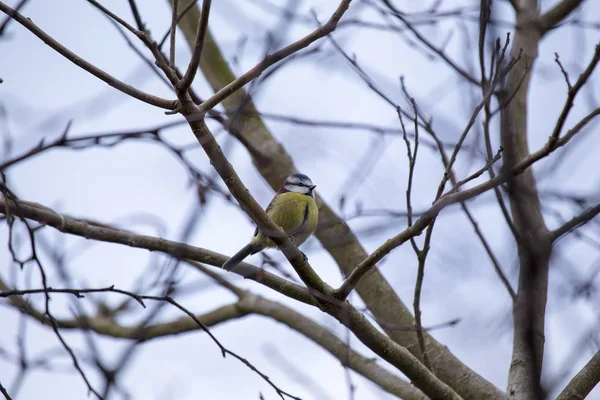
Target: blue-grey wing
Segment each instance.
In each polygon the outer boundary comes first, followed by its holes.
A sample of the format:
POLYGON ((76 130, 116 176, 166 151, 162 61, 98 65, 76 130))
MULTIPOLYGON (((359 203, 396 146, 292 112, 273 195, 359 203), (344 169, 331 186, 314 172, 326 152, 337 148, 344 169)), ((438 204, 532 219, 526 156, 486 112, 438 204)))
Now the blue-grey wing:
MULTIPOLYGON (((271 209, 272 209, 275 199, 275 196, 264 211, 268 214, 271 209)), ((258 232, 259 232, 259 228, 257 226, 253 235, 254 237, 257 236, 258 232)))

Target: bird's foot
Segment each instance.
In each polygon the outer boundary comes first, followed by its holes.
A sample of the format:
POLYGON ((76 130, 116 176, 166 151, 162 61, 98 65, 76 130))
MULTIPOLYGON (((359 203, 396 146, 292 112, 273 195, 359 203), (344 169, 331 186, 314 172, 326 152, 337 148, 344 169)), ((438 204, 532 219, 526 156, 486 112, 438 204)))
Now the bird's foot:
POLYGON ((308 261, 308 258, 305 253, 301 251, 301 253, 303 257, 303 261, 306 262, 308 261))

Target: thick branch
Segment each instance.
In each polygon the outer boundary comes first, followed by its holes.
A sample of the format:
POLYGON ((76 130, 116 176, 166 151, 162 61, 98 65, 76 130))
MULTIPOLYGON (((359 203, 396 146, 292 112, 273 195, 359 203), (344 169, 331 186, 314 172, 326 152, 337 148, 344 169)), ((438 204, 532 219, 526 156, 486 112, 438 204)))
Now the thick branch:
POLYGON ((343 363, 366 378, 378 385, 383 389, 402 398, 411 399, 428 399, 419 389, 390 373, 385 369, 377 365, 376 361, 362 356, 350 348, 341 340, 328 330, 312 320, 281 304, 256 296, 256 301, 239 303, 242 309, 274 319, 297 331, 318 344, 343 363))
MULTIPOLYGON (((297 171, 292 159, 286 150, 274 137, 258 114, 251 99, 244 90, 239 90, 224 100, 222 104, 236 127, 236 136, 252 155, 253 162, 257 169, 273 189, 277 190, 287 175, 297 171)), ((359 283, 356 290, 388 335, 396 342, 404 346, 416 356, 421 357, 415 330, 389 328, 398 324, 404 326, 414 326, 414 320, 410 311, 401 301, 392 287, 377 269, 372 269, 359 283)), ((449 384, 466 399, 501 399, 505 396, 499 389, 462 363, 444 346, 426 334, 426 345, 437 355, 431 361, 438 377, 449 384)), ((322 199, 318 198, 320 219, 328 222, 317 230, 316 235, 326 250, 330 253, 346 276, 368 255, 348 226, 322 199)), ((217 91, 236 79, 209 31, 207 35, 200 67, 210 85, 217 91)), ((179 25, 189 45, 193 47, 200 12, 197 7, 192 7, 188 13, 180 19, 179 25)), ((182 8, 194 2, 187 0, 182 8)))
POLYGON ((30 20, 0 1, 0 10, 12 18, 35 35, 50 47, 76 65, 83 69, 120 91, 146 103, 165 109, 172 110, 176 108, 176 101, 161 98, 142 91, 121 81, 97 67, 80 57, 62 45, 41 29, 30 20))
POLYGON ((583 0, 562 0, 562 1, 544 14, 539 17, 539 24, 544 33, 553 28, 562 21, 573 11, 579 6, 583 3, 583 0))
MULTIPOLYGON (((137 248, 163 252, 176 258, 193 260, 220 267, 229 257, 204 249, 160 238, 143 235, 139 235, 123 230, 79 220, 56 212, 39 204, 22 201, 15 203, 0 197, 0 213, 6 214, 8 209, 12 215, 21 216, 28 219, 34 220, 44 225, 49 225, 62 232, 100 241, 122 244, 137 248)), ((261 283, 287 296, 308 304, 313 304, 314 300, 308 291, 302 287, 261 269, 243 262, 234 272, 244 277, 261 283)))
MULTIPOLYGON (((545 316, 547 296, 549 260, 552 247, 549 234, 541 210, 540 199, 532 169, 529 169, 507 181, 508 192, 515 227, 519 235, 517 243, 520 268, 517 296, 513 304, 514 335, 512 360, 509 373, 508 391, 512 399, 526 400, 540 398, 540 379, 544 345, 545 316)), ((504 173, 529 157, 527 124, 528 118, 528 94, 532 68, 538 53, 538 49, 541 33, 535 22, 538 15, 538 7, 537 0, 522 0, 517 13, 517 23, 511 55, 514 59, 518 54, 522 58, 509 73, 504 93, 499 102, 508 104, 501 110, 501 143, 504 150, 504 173)))
POLYGON ((413 383, 433 399, 463 399, 455 391, 440 380, 417 358, 405 348, 397 344, 370 323, 362 313, 357 310, 348 303, 343 303, 342 307, 332 309, 329 304, 325 307, 327 312, 333 315, 353 332, 361 342, 374 352, 404 373, 413 383))
POLYGON ((600 351, 598 351, 582 369, 567 385, 559 395, 556 400, 584 399, 594 388, 600 381, 600 351))
MULTIPOLYGON (((261 315, 282 323, 303 335, 323 348, 347 366, 379 386, 384 390, 404 399, 424 400, 429 398, 411 384, 396 376, 377 364, 375 360, 363 356, 349 347, 326 328, 297 312, 281 304, 241 290, 240 302, 223 306, 204 314, 196 315, 197 319, 209 328, 224 322, 254 314, 261 315)), ((144 341, 201 330, 196 321, 188 317, 183 317, 167 322, 154 324, 141 329, 137 326, 122 326, 112 320, 101 318, 89 318, 80 316, 74 319, 56 319, 58 326, 63 329, 89 329, 99 334, 116 338, 144 341)), ((9 300, 14 306, 43 324, 48 324, 48 319, 20 296, 10 295, 9 300)), ((0 279, 0 295, 12 292, 0 279)))

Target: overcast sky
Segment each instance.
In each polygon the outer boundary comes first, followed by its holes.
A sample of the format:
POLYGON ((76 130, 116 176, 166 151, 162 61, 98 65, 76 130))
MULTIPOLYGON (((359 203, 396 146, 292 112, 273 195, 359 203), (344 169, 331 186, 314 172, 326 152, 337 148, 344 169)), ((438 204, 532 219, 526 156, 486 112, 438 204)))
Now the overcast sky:
MULTIPOLYGON (((155 143, 135 141, 110 148, 50 151, 6 171, 9 186, 22 198, 74 216, 115 224, 142 233, 177 240, 198 200, 184 166, 166 150, 155 143)), ((13 141, 10 155, 0 144, 0 161, 24 152, 40 141, 58 137, 72 119, 71 136, 151 127, 182 118, 164 115, 164 111, 125 96, 66 60, 15 22, 0 42, 0 104, 6 112, 0 127, 13 141)), ((467 365, 504 390, 512 351, 511 302, 465 217, 456 206, 444 212, 436 226, 423 293, 423 322, 426 326, 461 318, 457 327, 431 332, 467 365)), ((294 159, 297 167, 312 178, 321 196, 339 212, 339 195, 346 194, 346 215, 352 215, 355 208, 404 210, 407 173, 406 147, 400 136, 374 134, 368 131, 307 127, 268 119, 268 126, 294 159), (366 152, 378 152, 377 164, 363 181, 357 178, 371 161, 366 152)), ((137 399, 256 399, 260 391, 267 400, 278 396, 261 378, 233 358, 222 358, 217 347, 200 331, 147 342, 137 353, 120 382, 137 399)), ((431 117, 444 142, 458 139, 480 94, 461 84, 458 76, 402 35, 355 27, 341 29, 333 35, 395 102, 406 106, 398 81, 401 75, 422 109, 431 117)), ((260 111, 310 119, 370 123, 398 129, 396 110, 367 88, 340 55, 328 43, 320 54, 288 64, 258 88, 254 100, 260 111)), ((212 330, 222 343, 253 363, 283 389, 302 398, 338 399, 347 397, 346 375, 339 362, 304 337, 264 317, 252 316, 219 325, 212 330), (290 363, 303 374, 291 374, 284 366, 290 363)), ((103 15, 86 2, 32 0, 21 12, 69 49, 129 84, 162 97, 173 97, 167 87, 152 74, 103 15)), ((598 318, 594 304, 560 294, 573 267, 582 278, 592 270, 597 252, 592 247, 570 240, 558 245, 552 272, 547 325, 545 371, 552 377, 598 318)), ((592 54, 598 30, 565 27, 543 40, 530 93, 529 145, 533 152, 546 142, 566 96, 565 83, 554 62, 556 52, 574 79, 592 54)), ((64 236, 49 228, 43 236, 49 244, 65 246, 69 270, 81 286, 130 288, 149 263, 167 259, 138 249, 64 236)), ((280 15, 256 4, 288 4, 283 0, 261 1, 223 0, 214 2, 209 26, 237 75, 260 61, 267 32, 280 28, 280 15)), ((232 254, 247 243, 254 229, 248 217, 235 205, 213 195, 187 242, 224 254, 232 254)), ((598 193, 597 136, 589 135, 595 125, 573 144, 560 169, 540 176, 540 188, 576 194, 598 193)), ((513 240, 490 193, 471 203, 477 219, 513 283, 517 281, 516 258, 513 240)), ((28 376, 16 399, 60 398, 79 399, 86 397, 85 385, 64 357, 59 361, 69 373, 36 372, 28 376)), ((423 30, 438 44, 444 44, 459 63, 476 56, 477 28, 474 23, 452 20, 423 30)), ((416 267, 414 254, 408 244, 396 249, 379 266, 407 305, 412 305, 416 267)), ((242 179, 261 204, 266 206, 274 193, 254 169, 246 149, 211 123, 242 179)), ((209 285, 206 278, 182 266, 176 272, 179 282, 200 285, 195 292, 181 297, 181 302, 195 313, 205 312, 235 300, 229 293, 209 285)), ((432 203, 442 172, 439 156, 424 145, 416 171, 413 209, 422 210, 432 203)), ((355 230, 387 225, 360 240, 369 252, 406 226, 405 219, 359 218, 348 221, 355 230)), ((291 306, 345 337, 344 329, 330 317, 233 275, 234 283, 291 306)), ((312 265, 331 286, 339 285, 342 276, 331 258, 314 238, 304 246, 312 265)), ((166 1, 139 1, 142 15, 155 38, 160 38, 169 27, 170 9, 166 1)), ((19 314, 6 307, 0 307, 0 347, 15 351, 19 314)), ((31 355, 59 345, 53 332, 29 321, 26 342, 31 355)), ((0 277, 35 286, 40 280, 32 264, 27 271, 15 272, 7 251, 0 251, 0 277)), ((310 18, 313 8, 320 22, 328 19, 338 1, 300 1, 296 12, 310 18)), ((359 400, 392 398, 359 376, 352 373, 359 400)), ((596 77, 568 120, 569 127, 587 112, 600 86, 596 77)), ((104 359, 110 363, 129 342, 98 337, 104 359)), ((195 144, 194 136, 184 125, 164 132, 171 144, 195 144)), ((296 40, 315 28, 310 20, 291 25, 281 44, 296 40)), ((481 159, 465 155, 457 164, 458 175, 463 177, 482 167, 481 159)), ((376 13, 356 2, 345 17, 382 22, 376 13)), ((198 149, 186 153, 189 160, 204 172, 213 173, 205 154, 198 149)), ((112 0, 101 3, 128 21, 132 20, 127 2, 112 0)), ((0 380, 10 388, 17 367, 0 359, 0 380)), ((56 316, 69 317, 70 298, 52 296, 56 316)), ((189 60, 188 46, 179 32, 176 57, 181 67, 189 60)), ((212 92, 199 74, 193 86, 205 98, 212 92)), ((82 334, 66 334, 74 348, 85 347, 82 334)), ((182 316, 167 306, 158 318, 165 321, 182 316)), ((593 349, 588 347, 575 362, 578 367, 588 361, 593 349)), ((453 9, 473 2, 444 1, 443 9, 453 9)), ((569 207, 553 203, 564 219, 573 215, 569 207)), ((575 16, 590 19, 593 1, 575 16)), ((7 225, 0 225, 0 243, 8 243, 7 225)), ((49 280, 61 287, 56 272, 48 268, 49 280)), ((373 356, 353 338, 351 344, 367 356, 373 356)), ((499 16, 510 21, 509 9, 502 4, 499 16)), ((412 11, 409 1, 398 1, 400 9, 412 11)), ((503 39, 509 28, 501 25, 495 30, 503 39)), ((547 225, 555 228, 558 220, 548 216, 547 225)), ((268 254, 281 261, 284 256, 273 250, 268 254)), ((541 2, 544 10, 556 2, 541 2)), ((90 371, 95 386, 101 381, 90 371)), ((552 164, 544 161, 538 171, 552 164)), ((117 303, 118 295, 106 298, 117 303)), ((260 255, 248 260, 259 263, 260 255)), ((590 398, 600 398, 598 389, 590 398)))

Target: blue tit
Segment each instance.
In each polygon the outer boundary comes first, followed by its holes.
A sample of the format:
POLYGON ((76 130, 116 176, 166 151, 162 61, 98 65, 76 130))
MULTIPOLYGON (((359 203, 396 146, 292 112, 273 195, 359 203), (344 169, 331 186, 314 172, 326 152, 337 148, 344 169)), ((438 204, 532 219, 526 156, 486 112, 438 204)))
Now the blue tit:
MULTIPOLYGON (((297 247, 304 242, 315 232, 318 221, 318 208, 314 196, 315 186, 307 175, 299 173, 288 176, 285 182, 267 207, 266 212, 277 225, 282 228, 297 247)), ((222 265, 224 270, 231 271, 248 256, 256 253, 266 248, 271 248, 276 246, 272 240, 257 228, 251 241, 222 265)))

